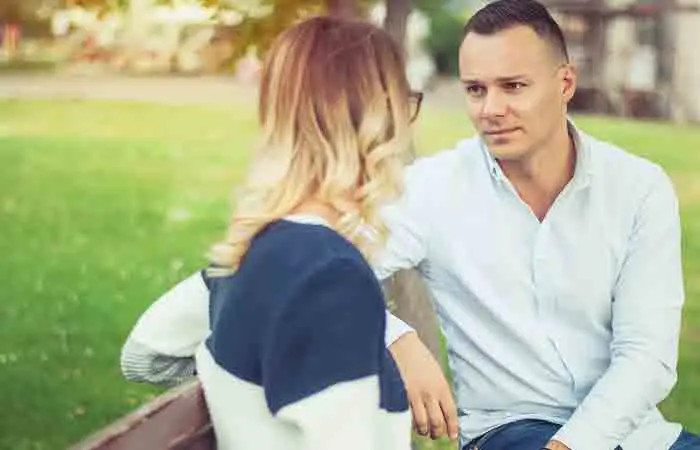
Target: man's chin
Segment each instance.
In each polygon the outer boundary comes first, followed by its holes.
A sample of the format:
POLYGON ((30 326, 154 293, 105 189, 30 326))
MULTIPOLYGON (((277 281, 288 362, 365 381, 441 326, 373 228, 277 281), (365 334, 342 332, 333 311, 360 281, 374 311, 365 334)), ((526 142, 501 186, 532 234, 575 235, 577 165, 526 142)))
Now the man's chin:
POLYGON ((507 141, 500 139, 484 139, 492 156, 497 159, 502 160, 514 160, 519 159, 524 152, 523 146, 511 140, 507 141))

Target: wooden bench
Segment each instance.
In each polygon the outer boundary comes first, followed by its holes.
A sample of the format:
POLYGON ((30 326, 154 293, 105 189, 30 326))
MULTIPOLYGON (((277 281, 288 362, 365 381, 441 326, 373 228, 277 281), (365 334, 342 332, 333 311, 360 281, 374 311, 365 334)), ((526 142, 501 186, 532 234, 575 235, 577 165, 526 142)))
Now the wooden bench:
POLYGON ((73 446, 70 450, 209 450, 216 448, 213 432, 201 387, 198 381, 192 381, 172 389, 149 402, 137 410, 125 416, 73 446))

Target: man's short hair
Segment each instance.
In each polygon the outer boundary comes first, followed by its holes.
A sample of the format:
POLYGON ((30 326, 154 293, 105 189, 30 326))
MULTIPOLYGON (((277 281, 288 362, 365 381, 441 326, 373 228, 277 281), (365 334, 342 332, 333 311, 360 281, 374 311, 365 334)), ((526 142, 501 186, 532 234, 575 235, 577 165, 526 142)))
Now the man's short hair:
POLYGON ((569 57, 563 32, 544 5, 535 0, 498 0, 488 4, 479 10, 469 19, 464 28, 464 36, 471 32, 482 35, 491 35, 519 25, 530 27, 536 34, 549 43, 564 61, 569 62, 569 57))

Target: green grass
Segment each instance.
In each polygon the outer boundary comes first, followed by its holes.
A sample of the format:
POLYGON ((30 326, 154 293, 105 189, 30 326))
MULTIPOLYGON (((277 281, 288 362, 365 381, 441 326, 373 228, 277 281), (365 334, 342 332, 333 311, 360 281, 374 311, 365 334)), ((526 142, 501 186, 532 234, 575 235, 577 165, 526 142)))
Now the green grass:
MULTIPOLYGON (((204 254, 209 244, 222 235, 232 186, 240 180, 256 137, 253 108, 244 104, 228 107, 179 107, 118 103, 48 102, 0 101, 0 271, 4 278, 0 308, 0 449, 60 449, 102 426, 159 392, 154 388, 126 383, 119 374, 118 351, 129 329, 145 306, 166 288, 205 263, 204 254)), ((700 129, 582 117, 577 121, 584 129, 661 163, 674 177, 682 202, 685 237, 684 251, 688 300, 685 314, 680 363, 680 382, 663 408, 669 418, 681 421, 692 430, 700 433, 700 353, 696 350, 700 344, 700 152, 700 129)), ((416 140, 422 153, 437 151, 472 133, 464 113, 427 111, 421 119, 416 140)))

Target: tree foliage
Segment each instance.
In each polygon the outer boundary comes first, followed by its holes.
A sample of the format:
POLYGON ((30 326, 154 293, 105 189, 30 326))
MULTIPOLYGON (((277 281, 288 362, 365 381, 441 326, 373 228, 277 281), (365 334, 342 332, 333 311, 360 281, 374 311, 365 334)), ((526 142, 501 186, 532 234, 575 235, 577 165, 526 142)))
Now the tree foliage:
MULTIPOLYGON (((250 15, 246 16, 243 21, 232 30, 234 38, 238 44, 233 58, 241 57, 250 45, 255 46, 258 51, 264 53, 278 34, 296 22, 306 17, 323 13, 346 15, 360 14, 367 0, 268 0, 261 3, 272 7, 270 14, 262 16, 250 15)), ((221 8, 229 8, 236 3, 235 0, 199 0, 206 6, 221 8)))
MULTIPOLYGON (((234 53, 231 57, 232 61, 242 57, 248 50, 253 45, 260 53, 264 53, 278 34, 296 22, 308 16, 325 13, 338 14, 359 14, 369 0, 258 0, 259 9, 267 9, 269 14, 250 14, 251 6, 257 4, 251 0, 196 0, 203 6, 213 8, 220 11, 237 11, 243 13, 243 18, 241 22, 234 26, 223 27, 221 38, 235 42, 234 53)), ((47 0, 51 1, 61 1, 65 4, 75 5, 107 12, 115 9, 128 11, 130 0, 47 0)), ((172 5, 179 3, 178 0, 151 0, 153 4, 172 5)), ((39 2, 43 0, 10 0, 18 3, 30 1, 39 2)))

